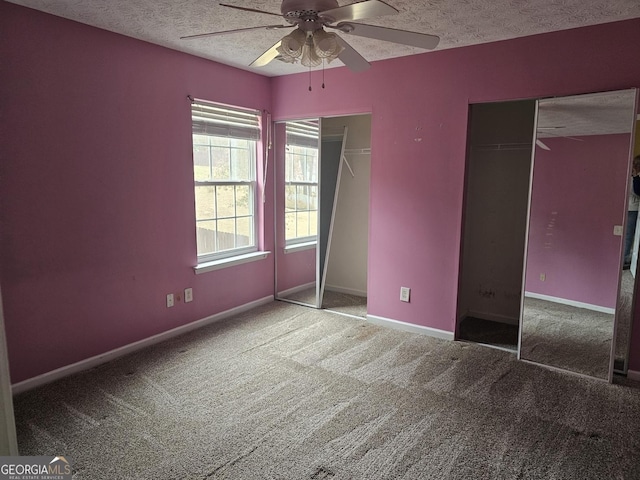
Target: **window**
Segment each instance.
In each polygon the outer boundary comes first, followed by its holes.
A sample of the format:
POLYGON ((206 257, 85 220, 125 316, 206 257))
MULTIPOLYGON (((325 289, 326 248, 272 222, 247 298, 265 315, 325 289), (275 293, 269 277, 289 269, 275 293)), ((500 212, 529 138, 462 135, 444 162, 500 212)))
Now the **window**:
POLYGON ((285 239, 287 245, 316 241, 317 235, 318 211, 318 125, 317 121, 286 122, 286 136, 287 140, 285 160, 285 239))
POLYGON ((194 166, 196 230, 198 263, 202 263, 228 257, 256 251, 256 169, 257 147, 260 131, 260 112, 236 109, 198 101, 192 104, 193 162, 194 166))

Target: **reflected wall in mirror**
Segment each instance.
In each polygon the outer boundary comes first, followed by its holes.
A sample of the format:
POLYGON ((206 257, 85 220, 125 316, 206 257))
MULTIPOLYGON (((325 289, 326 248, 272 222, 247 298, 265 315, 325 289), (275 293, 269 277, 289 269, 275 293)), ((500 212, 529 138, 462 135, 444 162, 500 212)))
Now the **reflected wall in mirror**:
POLYGON ((612 350, 622 262, 622 231, 625 219, 630 170, 630 149, 636 98, 636 90, 540 100, 538 104, 531 187, 525 281, 521 323, 520 358, 593 377, 612 379, 612 350))
POLYGON ((276 140, 275 144, 276 174, 276 298, 313 307, 319 308, 319 288, 316 246, 317 247, 319 193, 318 185, 319 159, 319 121, 315 119, 278 123, 275 128, 276 140))

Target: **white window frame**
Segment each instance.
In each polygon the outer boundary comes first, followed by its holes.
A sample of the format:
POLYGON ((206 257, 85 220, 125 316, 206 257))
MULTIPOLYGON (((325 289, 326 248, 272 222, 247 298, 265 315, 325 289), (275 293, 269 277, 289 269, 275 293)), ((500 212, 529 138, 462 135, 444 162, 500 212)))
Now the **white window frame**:
MULTIPOLYGON (((258 210, 257 205, 258 193, 257 170, 258 148, 260 137, 260 111, 248 110, 195 99, 192 103, 192 151, 198 146, 209 148, 209 169, 213 168, 212 152, 214 148, 229 148, 229 159, 233 150, 239 148, 232 145, 233 139, 248 140, 255 147, 250 150, 250 180, 233 180, 229 179, 221 180, 212 179, 203 181, 194 180, 194 193, 200 187, 232 187, 249 186, 249 215, 238 215, 236 209, 234 216, 224 217, 218 217, 217 206, 213 207, 217 216, 210 218, 199 218, 194 204, 194 213, 196 224, 196 249, 199 250, 198 241, 198 224, 204 222, 225 219, 251 218, 250 227, 250 245, 225 249, 220 251, 215 247, 216 251, 197 255, 198 266, 245 256, 258 251, 258 210), (229 139, 229 146, 212 146, 210 139, 207 145, 196 142, 195 135, 229 139)), ((218 238, 216 234, 214 242, 218 243, 218 238)), ((214 202, 218 199, 214 193, 214 202)), ((194 154, 194 173, 195 171, 195 158, 194 154)), ((236 202, 234 197, 234 207, 236 202)))
MULTIPOLYGON (((316 152, 316 164, 319 168, 319 129, 317 123, 306 121, 300 121, 298 122, 286 122, 286 131, 285 174, 285 193, 288 186, 303 186, 316 187, 316 193, 319 197, 319 170, 315 172, 316 180, 289 180, 287 168, 289 164, 289 149, 293 147, 314 149, 316 152)), ((285 199, 285 243, 286 247, 302 246, 302 245, 311 246, 317 244, 317 234, 303 237, 286 238, 286 220, 287 212, 285 199)), ((319 213, 319 208, 315 210, 299 210, 302 211, 316 211, 316 220, 319 213)), ((315 201, 318 207, 319 198, 315 201)))

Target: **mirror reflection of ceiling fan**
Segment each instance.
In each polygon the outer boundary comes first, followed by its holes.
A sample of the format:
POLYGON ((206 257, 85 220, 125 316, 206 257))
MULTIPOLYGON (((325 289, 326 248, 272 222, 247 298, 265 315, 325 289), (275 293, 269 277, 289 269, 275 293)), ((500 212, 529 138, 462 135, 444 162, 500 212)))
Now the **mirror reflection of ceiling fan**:
POLYGON ((549 126, 551 127, 537 126, 537 137, 535 142, 537 146, 544 150, 550 151, 552 149, 540 140, 540 133, 547 137, 554 137, 565 138, 576 141, 585 141, 581 139, 570 136, 563 135, 560 133, 556 133, 555 131, 567 127, 561 126, 549 126))
POLYGON ((283 0, 280 14, 255 9, 220 3, 223 7, 274 16, 282 17, 289 25, 278 24, 185 36, 180 39, 192 39, 218 35, 223 35, 260 29, 294 28, 294 30, 268 49, 249 66, 262 67, 276 59, 289 63, 299 62, 308 67, 320 66, 324 61, 330 62, 338 58, 350 69, 357 72, 368 69, 371 65, 340 36, 324 29, 336 30, 341 33, 396 43, 430 50, 435 48, 440 40, 438 36, 364 24, 353 22, 358 20, 400 13, 395 8, 379 0, 367 0, 339 7, 338 0, 283 0))

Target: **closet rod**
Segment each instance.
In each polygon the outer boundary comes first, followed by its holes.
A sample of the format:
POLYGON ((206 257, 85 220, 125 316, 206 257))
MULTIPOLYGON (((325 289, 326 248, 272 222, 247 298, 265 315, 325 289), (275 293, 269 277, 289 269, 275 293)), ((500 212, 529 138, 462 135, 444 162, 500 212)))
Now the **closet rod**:
POLYGON ((490 151, 515 150, 531 150, 533 144, 529 143, 497 143, 495 144, 489 144, 477 145, 471 147, 475 150, 490 151))
POLYGON ((371 149, 369 148, 362 148, 358 149, 345 149, 344 152, 346 154, 369 154, 371 153, 371 149))

